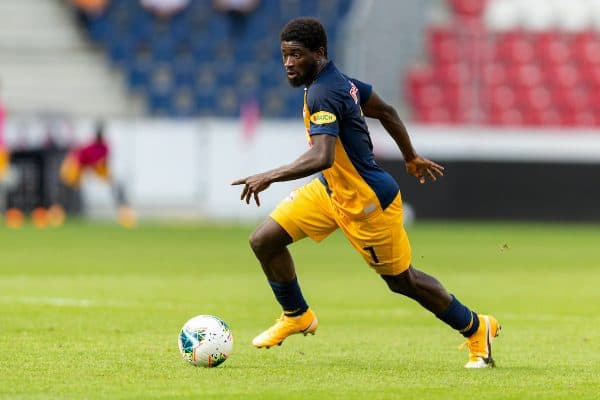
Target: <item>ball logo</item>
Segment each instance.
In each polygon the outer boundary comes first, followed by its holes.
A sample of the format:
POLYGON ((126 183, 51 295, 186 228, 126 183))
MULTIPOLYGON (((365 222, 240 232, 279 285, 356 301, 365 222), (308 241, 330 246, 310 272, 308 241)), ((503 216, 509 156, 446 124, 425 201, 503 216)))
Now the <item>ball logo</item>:
POLYGON ((329 112, 325 111, 320 111, 315 113, 310 116, 310 121, 313 123, 318 125, 323 124, 327 124, 332 123, 336 121, 336 116, 333 114, 329 112))

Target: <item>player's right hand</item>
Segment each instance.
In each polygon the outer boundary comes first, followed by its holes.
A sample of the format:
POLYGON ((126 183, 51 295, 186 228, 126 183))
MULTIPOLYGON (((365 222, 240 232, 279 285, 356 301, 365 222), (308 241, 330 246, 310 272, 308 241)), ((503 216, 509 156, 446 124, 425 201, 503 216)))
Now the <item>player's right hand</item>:
POLYGON ((261 173, 244 178, 238 179, 232 182, 231 185, 239 185, 243 184, 245 185, 240 196, 240 200, 245 200, 248 205, 252 197, 253 197, 257 206, 260 206, 260 201, 258 193, 265 190, 269 187, 271 183, 271 179, 267 173, 261 173))

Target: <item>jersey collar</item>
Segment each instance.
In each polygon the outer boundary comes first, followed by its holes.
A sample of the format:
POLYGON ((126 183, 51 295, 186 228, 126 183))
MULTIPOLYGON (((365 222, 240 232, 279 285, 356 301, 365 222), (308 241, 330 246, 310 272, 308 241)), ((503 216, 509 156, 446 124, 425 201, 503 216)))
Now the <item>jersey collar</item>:
MULTIPOLYGON (((317 74, 311 83, 311 85, 315 82, 322 76, 329 72, 331 70, 335 68, 335 64, 332 60, 328 60, 326 64, 321 69, 317 74)), ((310 86, 308 84, 307 88, 310 86)))

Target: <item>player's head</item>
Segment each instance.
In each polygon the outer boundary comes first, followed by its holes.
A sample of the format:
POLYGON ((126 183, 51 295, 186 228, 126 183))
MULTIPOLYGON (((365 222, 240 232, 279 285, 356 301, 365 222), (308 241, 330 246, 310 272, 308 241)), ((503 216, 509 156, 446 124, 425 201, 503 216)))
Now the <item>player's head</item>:
POLYGON ((281 50, 284 64, 287 74, 289 83, 295 87, 310 83, 314 78, 318 71, 323 61, 327 60, 327 38, 325 30, 320 21, 314 18, 302 17, 291 20, 285 26, 280 35, 281 50))

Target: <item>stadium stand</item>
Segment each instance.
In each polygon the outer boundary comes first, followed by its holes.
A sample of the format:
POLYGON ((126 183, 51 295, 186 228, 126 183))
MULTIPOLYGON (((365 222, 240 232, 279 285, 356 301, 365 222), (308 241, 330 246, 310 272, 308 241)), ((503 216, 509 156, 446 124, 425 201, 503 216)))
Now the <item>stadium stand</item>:
POLYGON ((120 79, 120 74, 108 66, 104 57, 78 28, 71 3, 62 0, 58 1, 21 0, 17 1, 0 1, 0 82, 3 96, 11 115, 39 113, 69 114, 73 116, 102 117, 123 117, 140 115, 142 112, 141 101, 127 93, 120 79))
POLYGON ((300 114, 302 99, 286 82, 280 59, 278 37, 280 30, 290 17, 301 15, 319 16, 329 29, 330 53, 333 53, 337 30, 342 16, 347 15, 352 0, 262 0, 254 12, 248 14, 246 29, 239 35, 233 35, 227 15, 215 9, 212 0, 192 0, 185 9, 169 18, 160 18, 148 12, 135 0, 113 0, 101 15, 90 19, 87 28, 89 36, 105 50, 113 64, 124 73, 131 91, 144 97, 150 114, 157 116, 185 117, 207 115, 223 117, 238 117, 243 102, 255 99, 259 101, 262 116, 278 118, 296 117, 300 114))
POLYGON ((553 0, 448 0, 447 4, 451 14, 451 21, 443 25, 430 25, 427 30, 427 62, 413 65, 405 77, 406 94, 412 107, 414 120, 426 123, 442 123, 541 126, 600 126, 600 116, 596 113, 600 106, 600 0, 573 0, 568 2, 553 0))

